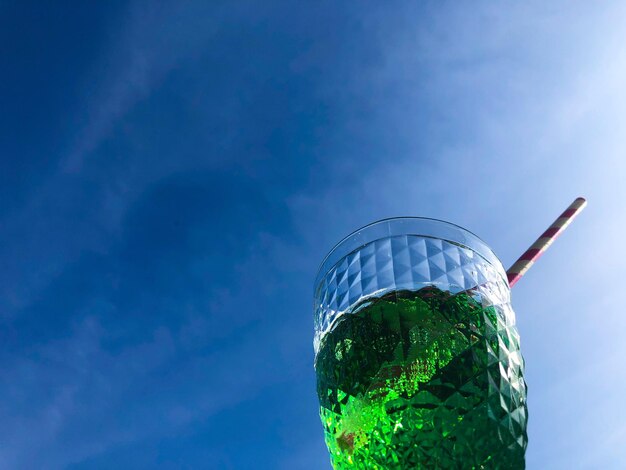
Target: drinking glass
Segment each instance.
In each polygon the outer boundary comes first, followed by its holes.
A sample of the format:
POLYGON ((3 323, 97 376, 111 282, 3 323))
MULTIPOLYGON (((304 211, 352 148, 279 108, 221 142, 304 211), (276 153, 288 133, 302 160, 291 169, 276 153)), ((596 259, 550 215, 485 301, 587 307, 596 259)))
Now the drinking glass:
POLYGON ((526 385, 523 376, 523 362, 506 273, 493 251, 477 236, 459 226, 439 220, 423 218, 393 218, 376 222, 358 230, 339 242, 323 260, 315 281, 314 302, 314 341, 317 390, 326 443, 334 469, 494 468, 523 469, 527 437, 526 385))

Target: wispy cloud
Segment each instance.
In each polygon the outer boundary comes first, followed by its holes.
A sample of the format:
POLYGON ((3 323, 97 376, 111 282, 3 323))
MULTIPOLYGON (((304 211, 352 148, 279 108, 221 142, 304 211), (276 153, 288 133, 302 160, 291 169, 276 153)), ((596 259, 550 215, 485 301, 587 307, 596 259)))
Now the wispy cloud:
POLYGON ((60 165, 61 170, 68 172, 79 172, 85 160, 110 134, 130 110, 161 84, 171 70, 200 52, 217 30, 223 15, 219 5, 208 6, 198 2, 188 2, 184 4, 157 5, 152 3, 136 1, 131 3, 127 12, 120 22, 104 54, 89 75, 85 87, 85 108, 81 110, 83 126, 77 130, 76 137, 60 165))

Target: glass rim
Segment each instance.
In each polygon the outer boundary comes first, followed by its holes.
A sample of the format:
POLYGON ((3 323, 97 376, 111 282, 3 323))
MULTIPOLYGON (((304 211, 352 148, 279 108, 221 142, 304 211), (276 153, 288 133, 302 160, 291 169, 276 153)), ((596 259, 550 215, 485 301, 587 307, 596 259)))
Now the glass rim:
POLYGON ((353 231, 336 243, 326 255, 320 264, 317 271, 314 284, 314 290, 318 287, 319 283, 329 270, 344 257, 355 250, 367 244, 377 240, 394 236, 410 235, 441 239, 464 246, 476 252, 497 268, 500 268, 506 280, 506 274, 502 262, 485 241, 469 230, 456 224, 441 219, 413 216, 399 216, 381 219, 365 225, 353 231), (374 238, 353 246, 348 246, 348 243, 363 231, 368 231, 381 224, 399 222, 430 223, 436 226, 441 226, 451 228, 465 235, 474 244, 468 244, 466 239, 462 240, 440 236, 433 229, 429 231, 425 225, 420 229, 394 234, 389 233, 385 236, 374 238), (346 250, 341 250, 345 246, 346 250))

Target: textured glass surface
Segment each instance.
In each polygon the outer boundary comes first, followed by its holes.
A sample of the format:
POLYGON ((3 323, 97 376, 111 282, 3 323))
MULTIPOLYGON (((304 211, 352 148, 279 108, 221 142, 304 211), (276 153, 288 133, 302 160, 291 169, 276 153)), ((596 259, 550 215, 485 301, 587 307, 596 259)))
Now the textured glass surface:
MULTIPOLYGON (((396 230, 387 230, 392 235, 367 241, 368 233, 361 233, 363 244, 342 256, 318 276, 315 301, 315 344, 320 412, 334 468, 392 469, 411 468, 523 468, 526 443, 526 387, 523 377, 523 363, 504 270, 493 254, 486 253, 484 243, 477 251, 457 241, 473 242, 468 231, 445 223, 447 240, 433 237, 433 221, 429 221, 429 237, 416 234, 398 235, 396 230), (457 237, 452 231, 462 231, 457 237)), ((380 228, 372 236, 381 236, 380 228)))

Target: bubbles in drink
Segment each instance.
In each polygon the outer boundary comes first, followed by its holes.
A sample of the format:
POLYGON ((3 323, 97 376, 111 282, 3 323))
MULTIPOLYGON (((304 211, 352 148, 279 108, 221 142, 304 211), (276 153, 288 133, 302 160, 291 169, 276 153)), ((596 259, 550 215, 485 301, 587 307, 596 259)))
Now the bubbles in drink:
POLYGON ((453 294, 431 286, 415 291, 396 291, 377 299, 366 301, 340 317, 329 332, 322 338, 316 364, 320 413, 333 466, 337 469, 477 468, 524 468, 524 452, 527 444, 526 427, 526 387, 522 374, 522 361, 516 329, 501 306, 483 306, 479 294, 464 292, 453 294))

